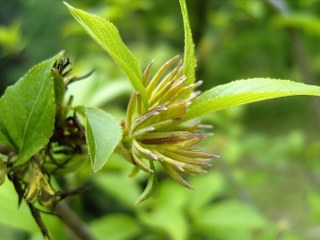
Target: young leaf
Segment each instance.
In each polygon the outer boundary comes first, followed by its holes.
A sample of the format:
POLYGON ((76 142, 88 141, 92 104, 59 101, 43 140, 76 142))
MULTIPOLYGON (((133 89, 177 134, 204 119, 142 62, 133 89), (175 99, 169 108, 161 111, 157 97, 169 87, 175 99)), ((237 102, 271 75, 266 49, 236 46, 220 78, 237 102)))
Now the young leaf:
POLYGON ((122 136, 122 132, 119 123, 116 122, 112 116, 102 110, 95 108, 86 107, 82 107, 82 109, 85 109, 85 122, 86 138, 93 172, 97 172, 103 167, 114 150, 120 141, 122 136))
POLYGON ((179 0, 180 5, 183 18, 184 28, 184 39, 185 43, 184 50, 184 74, 187 78, 185 85, 189 85, 195 81, 195 69, 197 64, 195 54, 194 44, 193 42, 191 29, 190 25, 189 20, 186 3, 185 0, 179 0))
POLYGON ((142 74, 141 69, 138 62, 132 53, 127 47, 122 40, 116 27, 110 22, 98 16, 84 12, 84 11, 77 9, 64 2, 73 16, 84 28, 87 32, 102 48, 108 52, 108 53, 121 68, 125 72, 132 84, 135 89, 140 92, 140 93, 145 104, 146 102, 147 104, 146 91, 142 83, 142 74))
POLYGON ((191 105, 189 110, 186 115, 185 120, 193 119, 212 112, 235 106, 269 99, 289 96, 302 95, 320 96, 320 87, 318 86, 304 84, 287 80, 282 80, 262 78, 254 78, 256 79, 240 80, 215 87, 205 92, 195 99, 191 105))
POLYGON ((23 77, 14 85, 8 88, 0 100, 0 142, 7 144, 20 155, 19 156, 18 163, 23 163, 29 159, 44 146, 46 145, 53 132, 56 106, 55 105, 53 80, 51 74, 51 69, 54 63, 61 54, 54 57, 35 66, 23 77))
POLYGON ((150 167, 153 171, 153 173, 150 173, 149 176, 146 188, 145 189, 136 201, 135 204, 137 205, 146 200, 150 198, 156 197, 158 193, 159 186, 157 177, 154 165, 152 161, 148 161, 150 162, 150 167))

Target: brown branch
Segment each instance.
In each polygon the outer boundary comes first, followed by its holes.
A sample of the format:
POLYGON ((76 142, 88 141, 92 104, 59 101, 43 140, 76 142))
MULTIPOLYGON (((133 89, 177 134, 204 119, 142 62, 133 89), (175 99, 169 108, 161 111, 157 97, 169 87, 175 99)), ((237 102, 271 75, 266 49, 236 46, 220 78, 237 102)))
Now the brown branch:
POLYGON ((78 238, 78 239, 85 240, 94 240, 95 238, 90 231, 88 227, 75 213, 67 204, 65 201, 62 201, 58 202, 53 211, 53 212, 61 217, 61 219, 78 238))

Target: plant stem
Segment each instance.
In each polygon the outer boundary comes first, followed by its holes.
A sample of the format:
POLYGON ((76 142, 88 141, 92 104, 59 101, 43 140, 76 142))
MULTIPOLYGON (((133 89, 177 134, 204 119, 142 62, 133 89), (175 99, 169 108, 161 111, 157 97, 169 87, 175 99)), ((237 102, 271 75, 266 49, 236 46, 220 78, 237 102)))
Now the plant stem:
POLYGON ((90 231, 88 227, 75 213, 67 204, 65 201, 62 201, 58 202, 54 209, 54 213, 60 216, 62 221, 63 221, 76 236, 83 240, 95 240, 95 238, 90 231))

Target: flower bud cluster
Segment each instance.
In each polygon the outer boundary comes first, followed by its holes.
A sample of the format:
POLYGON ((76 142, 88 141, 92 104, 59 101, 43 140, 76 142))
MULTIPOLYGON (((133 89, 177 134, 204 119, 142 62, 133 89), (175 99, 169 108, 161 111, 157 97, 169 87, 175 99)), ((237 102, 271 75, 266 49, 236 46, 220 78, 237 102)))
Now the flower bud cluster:
POLYGON ((143 83, 146 88, 148 99, 147 104, 144 104, 139 93, 134 92, 131 97, 128 106, 126 120, 123 124, 124 135, 122 145, 123 149, 126 153, 126 159, 141 169, 146 172, 152 173, 155 171, 149 166, 153 166, 149 161, 159 162, 170 176, 187 188, 192 188, 183 178, 181 174, 202 174, 207 172, 203 168, 212 166, 208 160, 216 156, 196 149, 195 145, 208 136, 208 134, 203 134, 202 130, 212 127, 209 125, 196 124, 188 125, 184 123, 184 117, 193 98, 201 93, 193 90, 201 84, 201 81, 187 85, 186 78, 183 74, 183 67, 181 62, 173 68, 174 63, 180 57, 176 56, 165 63, 154 75, 149 81, 152 62, 149 64, 143 74, 143 83))

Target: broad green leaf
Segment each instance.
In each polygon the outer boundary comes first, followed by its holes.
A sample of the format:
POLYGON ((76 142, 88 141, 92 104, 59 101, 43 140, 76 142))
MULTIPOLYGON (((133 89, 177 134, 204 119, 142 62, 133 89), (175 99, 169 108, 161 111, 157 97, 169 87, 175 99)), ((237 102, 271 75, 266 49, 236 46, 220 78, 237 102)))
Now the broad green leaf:
POLYGON ((116 27, 110 22, 98 16, 84 12, 84 11, 75 8, 66 3, 63 3, 66 5, 73 16, 84 28, 87 32, 97 43, 101 45, 121 68, 125 72, 132 84, 135 89, 141 93, 142 98, 145 103, 147 103, 146 92, 145 88, 142 83, 142 74, 141 69, 137 60, 122 40, 116 27))
POLYGON ((122 136, 122 131, 120 125, 115 120, 112 116, 100 109, 87 107, 83 107, 85 110, 85 123, 86 139, 92 167, 93 172, 99 171, 105 164, 110 156, 113 152, 120 141, 122 136))
POLYGON ((197 64, 195 54, 194 43, 192 38, 192 34, 190 25, 189 20, 187 8, 185 0, 179 0, 180 5, 183 18, 184 28, 184 39, 185 43, 184 50, 184 74, 187 78, 186 82, 184 83, 187 85, 194 82, 195 80, 195 69, 197 64))
POLYGON ((146 188, 144 190, 135 203, 137 205, 150 198, 153 198, 157 196, 158 194, 159 185, 155 169, 154 165, 152 161, 148 161, 150 162, 150 167, 154 172, 149 174, 149 176, 146 188))
POLYGON ((286 80, 282 80, 263 78, 254 78, 256 79, 240 80, 215 87, 205 92, 195 99, 191 105, 189 110, 186 115, 185 120, 196 118, 206 114, 221 110, 227 108, 235 106, 260 101, 270 99, 290 96, 303 95, 320 96, 320 87, 286 80))
POLYGON ((105 239, 112 240, 121 240, 134 239, 142 230, 141 226, 139 226, 136 220, 129 215, 121 214, 110 214, 106 216, 96 220, 91 223, 90 227, 92 231, 97 238, 97 240, 101 240, 105 239))
POLYGON ((19 156, 18 163, 23 163, 29 159, 44 146, 47 144, 53 132, 55 116, 55 111, 54 86, 51 74, 51 69, 55 61, 60 55, 57 56, 41 63, 35 66, 23 77, 14 85, 8 88, 0 100, 0 142, 7 144, 15 150, 19 156))

